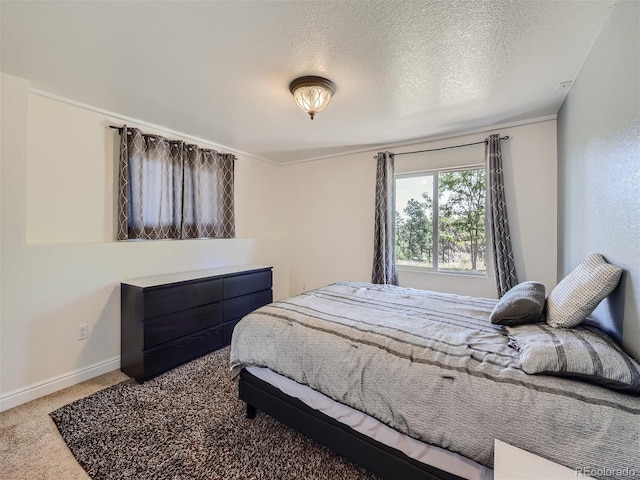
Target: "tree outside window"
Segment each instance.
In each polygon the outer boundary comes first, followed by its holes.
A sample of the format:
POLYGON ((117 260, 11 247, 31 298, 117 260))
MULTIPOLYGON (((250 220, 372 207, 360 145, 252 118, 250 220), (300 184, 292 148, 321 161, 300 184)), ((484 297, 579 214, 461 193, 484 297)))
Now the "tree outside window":
POLYGON ((436 271, 457 273, 486 274, 486 240, 485 171, 482 166, 457 170, 421 172, 417 173, 397 175, 395 181, 396 215, 395 228, 396 250, 396 262, 398 266, 415 267, 436 271))

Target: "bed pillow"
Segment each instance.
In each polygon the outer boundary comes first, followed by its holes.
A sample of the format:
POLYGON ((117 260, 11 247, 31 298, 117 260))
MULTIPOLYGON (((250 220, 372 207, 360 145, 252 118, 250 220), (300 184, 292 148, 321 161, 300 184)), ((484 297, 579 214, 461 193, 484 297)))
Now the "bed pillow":
POLYGON ((570 273, 552 290, 547 299, 546 322, 553 327, 564 328, 571 328, 581 323, 597 306, 601 301, 615 289, 621 277, 622 269, 606 262, 602 255, 593 254, 588 257, 570 273))
POLYGON ((527 281, 529 282, 523 282, 510 289, 500 300, 494 308, 490 316, 490 320, 494 324, 513 326, 540 321, 545 305, 545 285, 539 282, 527 281))
POLYGON ((522 369, 529 374, 552 374, 562 376, 575 377, 613 389, 625 390, 640 395, 640 366, 627 354, 604 332, 594 327, 583 325, 570 329, 554 329, 543 323, 512 327, 506 327, 513 346, 519 350, 522 369))

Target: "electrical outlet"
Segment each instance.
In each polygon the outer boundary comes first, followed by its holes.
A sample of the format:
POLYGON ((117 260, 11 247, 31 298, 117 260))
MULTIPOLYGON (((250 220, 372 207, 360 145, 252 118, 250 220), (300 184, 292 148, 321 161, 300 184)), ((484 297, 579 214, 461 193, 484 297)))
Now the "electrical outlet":
POLYGON ((87 324, 77 325, 77 339, 78 341, 87 339, 88 337, 88 326, 87 324))

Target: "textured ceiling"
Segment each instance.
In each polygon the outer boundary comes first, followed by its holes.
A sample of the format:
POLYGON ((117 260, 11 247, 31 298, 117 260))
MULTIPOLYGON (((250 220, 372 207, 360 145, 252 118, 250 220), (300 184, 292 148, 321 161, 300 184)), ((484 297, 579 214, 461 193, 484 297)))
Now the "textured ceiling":
POLYGON ((558 90, 558 83, 576 78, 615 1, 515 1, 494 0, 396 1, 364 0, 360 1, 263 1, 61 2, 1 1, 1 71, 28 79, 33 88, 209 140, 271 161, 283 163, 410 141, 557 113, 567 91, 558 90), (291 80, 301 75, 323 75, 338 85, 330 106, 312 121, 297 107, 287 87, 291 80))

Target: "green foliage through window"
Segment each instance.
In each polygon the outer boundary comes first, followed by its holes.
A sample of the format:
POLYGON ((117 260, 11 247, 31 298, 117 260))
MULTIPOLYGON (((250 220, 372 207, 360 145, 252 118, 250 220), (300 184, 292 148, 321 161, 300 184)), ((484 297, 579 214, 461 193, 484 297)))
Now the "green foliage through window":
POLYGON ((406 175, 397 175, 395 181, 396 211, 395 215, 396 263, 401 266, 424 267, 439 271, 486 274, 485 256, 486 252, 485 171, 483 167, 455 171, 435 171, 406 175))

